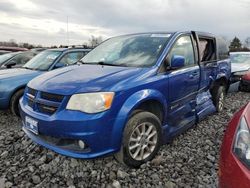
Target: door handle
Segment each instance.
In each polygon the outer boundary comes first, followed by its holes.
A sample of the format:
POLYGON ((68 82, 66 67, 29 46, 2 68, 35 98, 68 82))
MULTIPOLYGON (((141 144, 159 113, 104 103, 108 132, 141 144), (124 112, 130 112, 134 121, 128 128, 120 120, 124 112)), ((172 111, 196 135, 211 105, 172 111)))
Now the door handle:
POLYGON ((192 75, 194 76, 196 76, 200 73, 196 72, 193 72, 192 75))
POLYGON ((199 73, 196 71, 194 72, 192 72, 189 76, 190 79, 194 79, 193 78, 198 76, 199 73))

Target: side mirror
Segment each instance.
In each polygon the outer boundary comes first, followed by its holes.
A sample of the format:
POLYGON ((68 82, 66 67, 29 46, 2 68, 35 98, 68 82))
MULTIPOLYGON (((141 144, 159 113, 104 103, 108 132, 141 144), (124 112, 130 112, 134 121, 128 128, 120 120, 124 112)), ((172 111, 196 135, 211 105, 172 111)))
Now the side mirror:
POLYGON ((11 67, 16 65, 16 62, 12 60, 13 61, 10 61, 4 65, 8 68, 12 68, 11 67))
POLYGON ((182 56, 177 55, 173 55, 171 59, 171 63, 170 68, 173 69, 177 69, 183 67, 184 67, 185 63, 185 58, 182 56))
POLYGON ((60 62, 59 62, 54 66, 54 70, 55 69, 61 68, 65 66, 66 65, 60 62))

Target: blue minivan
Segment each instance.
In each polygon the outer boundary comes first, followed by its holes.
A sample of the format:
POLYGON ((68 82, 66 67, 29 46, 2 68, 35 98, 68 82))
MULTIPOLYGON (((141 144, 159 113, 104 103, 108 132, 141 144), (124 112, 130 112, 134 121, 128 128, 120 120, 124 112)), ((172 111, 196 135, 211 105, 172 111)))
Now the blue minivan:
POLYGON ((215 110, 219 112, 223 110, 225 96, 228 86, 231 69, 230 61, 228 57, 228 49, 223 40, 211 34, 193 31, 189 32, 143 33, 120 36, 108 39, 94 49, 79 61, 76 65, 52 71, 37 77, 28 83, 23 97, 20 101, 20 109, 24 131, 33 141, 59 153, 71 157, 88 159, 115 153, 116 159, 129 166, 137 167, 154 157, 162 144, 170 141, 176 136, 189 128, 215 110))

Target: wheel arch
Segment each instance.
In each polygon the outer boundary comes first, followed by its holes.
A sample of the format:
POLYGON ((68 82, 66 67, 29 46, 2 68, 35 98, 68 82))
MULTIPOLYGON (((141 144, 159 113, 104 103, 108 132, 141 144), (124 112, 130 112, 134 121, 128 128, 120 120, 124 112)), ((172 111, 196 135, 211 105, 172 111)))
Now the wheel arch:
POLYGON ((218 76, 218 78, 212 83, 210 87, 210 91, 211 91, 215 88, 219 86, 225 86, 227 92, 229 88, 229 82, 226 76, 224 75, 220 75, 222 76, 218 76))
POLYGON ((13 90, 9 96, 9 102, 8 100, 9 106, 10 107, 11 100, 15 93, 18 92, 18 91, 26 88, 26 84, 24 85, 22 85, 17 87, 13 90))
POLYGON ((149 100, 142 101, 138 104, 137 105, 130 114, 129 118, 130 117, 133 115, 133 112, 139 110, 137 111, 143 110, 141 111, 146 111, 154 114, 155 115, 160 119, 161 123, 163 122, 164 118, 165 111, 163 105, 159 100, 155 99, 147 99, 149 100))
POLYGON ((152 113, 156 115, 156 116, 159 115, 162 123, 163 123, 166 115, 167 104, 166 97, 160 92, 156 90, 148 89, 144 89, 146 90, 141 90, 135 93, 134 93, 129 97, 127 99, 124 103, 119 111, 115 120, 112 132, 113 137, 112 135, 111 145, 117 146, 116 147, 118 151, 120 148, 123 137, 123 132, 127 122, 135 110, 145 110, 152 113), (156 110, 152 108, 157 107, 156 110))

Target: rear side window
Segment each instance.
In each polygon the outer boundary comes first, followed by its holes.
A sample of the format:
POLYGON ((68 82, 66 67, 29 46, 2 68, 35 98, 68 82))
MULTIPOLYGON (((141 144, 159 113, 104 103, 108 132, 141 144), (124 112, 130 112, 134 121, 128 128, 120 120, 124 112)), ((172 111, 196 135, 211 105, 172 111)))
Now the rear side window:
POLYGON ((215 39, 213 38, 207 38, 199 37, 199 42, 200 56, 201 62, 208 62, 216 60, 216 56, 215 39))
POLYGON ((171 60, 174 55, 183 56, 185 59, 185 66, 191 66, 195 64, 194 51, 192 41, 190 36, 181 36, 176 42, 170 52, 167 58, 168 58, 167 61, 170 62, 171 62, 171 60))
POLYGON ((229 49, 228 45, 225 40, 221 38, 217 38, 217 42, 218 56, 219 60, 228 59, 229 57, 229 49))

